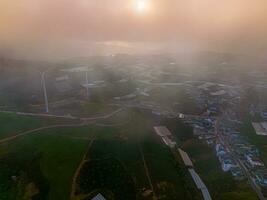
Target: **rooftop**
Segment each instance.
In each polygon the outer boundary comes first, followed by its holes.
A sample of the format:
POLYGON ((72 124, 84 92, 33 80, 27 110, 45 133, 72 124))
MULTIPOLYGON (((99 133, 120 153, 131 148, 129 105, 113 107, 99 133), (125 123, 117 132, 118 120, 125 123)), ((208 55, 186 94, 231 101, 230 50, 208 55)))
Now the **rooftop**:
POLYGON ((183 151, 183 150, 179 148, 180 149, 178 149, 181 156, 185 165, 189 167, 193 167, 193 164, 190 158, 187 153, 183 151))
POLYGON ((159 136, 163 137, 164 136, 168 136, 172 135, 170 131, 164 126, 158 126, 154 127, 154 129, 159 136))
POLYGON ((106 200, 100 193, 98 194, 93 198, 90 200, 106 200))

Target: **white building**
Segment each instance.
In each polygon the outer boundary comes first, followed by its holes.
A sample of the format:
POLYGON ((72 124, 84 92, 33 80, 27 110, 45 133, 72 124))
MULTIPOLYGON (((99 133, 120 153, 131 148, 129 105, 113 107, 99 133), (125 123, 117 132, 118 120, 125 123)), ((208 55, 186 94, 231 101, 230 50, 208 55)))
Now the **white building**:
POLYGON ((224 172, 226 172, 230 170, 235 167, 237 166, 231 161, 233 160, 225 159, 227 160, 222 160, 222 168, 224 172))
POLYGON ((264 163, 259 159, 250 155, 247 155, 246 158, 248 163, 253 167, 259 166, 260 167, 264 166, 264 163))
POLYGON ((106 200, 100 193, 98 194, 93 198, 91 199, 94 200, 106 200))
POLYGON ((165 126, 156 126, 158 127, 154 127, 154 129, 157 134, 158 135, 159 135, 165 144, 171 148, 174 148, 175 147, 177 143, 171 139, 172 134, 171 133, 165 126))

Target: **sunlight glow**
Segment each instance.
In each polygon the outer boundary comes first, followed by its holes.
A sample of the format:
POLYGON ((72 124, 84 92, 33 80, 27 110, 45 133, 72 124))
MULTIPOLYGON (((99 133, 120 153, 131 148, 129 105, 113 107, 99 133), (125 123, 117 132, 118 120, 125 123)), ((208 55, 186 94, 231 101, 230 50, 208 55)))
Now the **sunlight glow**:
POLYGON ((149 7, 149 4, 147 0, 137 0, 136 3, 136 10, 141 13, 143 13, 147 11, 149 7))

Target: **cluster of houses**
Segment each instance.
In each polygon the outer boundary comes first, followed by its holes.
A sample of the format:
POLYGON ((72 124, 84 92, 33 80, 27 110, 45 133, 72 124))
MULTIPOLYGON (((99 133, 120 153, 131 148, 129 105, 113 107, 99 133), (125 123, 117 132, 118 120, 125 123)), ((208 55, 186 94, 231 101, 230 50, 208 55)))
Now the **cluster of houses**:
MULTIPOLYGON (((239 164, 235 161, 223 142, 218 142, 217 137, 215 131, 215 119, 211 117, 206 117, 204 118, 200 118, 191 120, 190 123, 194 128, 194 134, 201 140, 205 141, 209 145, 215 148, 216 154, 221 164, 222 170, 226 172, 230 172, 237 180, 243 180, 244 176, 243 172, 239 164)), ((255 146, 250 144, 245 138, 241 136, 239 132, 233 131, 229 128, 224 128, 223 130, 224 138, 228 141, 235 153, 238 157, 245 165, 247 169, 249 169, 255 180, 260 186, 267 186, 267 170, 263 162, 259 157, 259 150, 255 146)))
POLYGON ((202 118, 198 119, 197 119, 190 123, 193 125, 194 129, 194 135, 196 135, 199 139, 204 141, 210 146, 215 147, 216 153, 217 156, 221 164, 222 170, 226 172, 230 172, 236 179, 242 179, 245 177, 244 176, 241 169, 237 163, 234 160, 223 144, 219 143, 218 144, 217 137, 215 131, 215 119, 211 118, 202 118))
POLYGON ((230 171, 233 176, 238 179, 243 179, 244 176, 242 171, 239 165, 235 161, 232 157, 230 153, 227 150, 223 144, 219 143, 218 142, 215 146, 216 154, 221 164, 223 171, 226 172, 230 171))
POLYGON ((234 150, 237 155, 239 156, 240 160, 242 160, 246 167, 251 173, 256 183, 263 187, 267 187, 267 169, 264 164, 264 163, 260 158, 260 154, 259 150, 255 146, 250 144, 246 139, 239 134, 237 133, 228 133, 227 135, 229 143, 230 143, 234 150))

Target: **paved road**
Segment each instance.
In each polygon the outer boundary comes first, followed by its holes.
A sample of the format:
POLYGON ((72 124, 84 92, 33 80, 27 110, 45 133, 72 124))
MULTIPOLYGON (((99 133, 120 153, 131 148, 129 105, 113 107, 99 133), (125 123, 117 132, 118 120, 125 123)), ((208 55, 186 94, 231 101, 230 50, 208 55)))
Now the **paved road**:
POLYGON ((39 113, 30 113, 24 112, 8 111, 0 111, 0 113, 15 114, 25 116, 39 117, 43 117, 58 118, 73 119, 78 119, 80 118, 76 117, 69 115, 55 115, 51 114, 39 113))
POLYGON ((42 127, 34 129, 20 133, 16 135, 5 138, 0 140, 0 144, 2 144, 13 140, 26 135, 29 134, 43 130, 54 128, 58 128, 71 127, 79 127, 87 125, 88 124, 82 123, 78 124, 68 124, 54 125, 42 127))
POLYGON ((41 113, 30 113, 24 112, 6 111, 0 111, 0 113, 15 114, 24 116, 39 117, 43 117, 58 118, 62 118, 75 120, 76 119, 86 121, 102 119, 106 119, 113 116, 114 115, 122 111, 123 109, 124 108, 119 108, 119 109, 111 113, 101 116, 97 116, 85 118, 81 118, 76 116, 68 115, 57 115, 41 113))
POLYGON ((153 200, 157 200, 158 199, 155 193, 154 187, 150 176, 149 170, 146 163, 145 157, 143 151, 143 149, 140 143, 139 144, 139 150, 142 157, 142 159, 146 175, 148 181, 151 189, 152 191, 152 198, 153 200))
POLYGON ((23 136, 43 130, 54 128, 58 128, 75 127, 79 127, 86 126, 92 123, 95 123, 96 120, 107 119, 115 115, 123 110, 123 108, 121 108, 109 114, 103 116, 97 117, 93 117, 84 119, 80 119, 83 121, 81 123, 73 124, 62 124, 46 126, 30 130, 14 135, 6 138, 0 139, 0 145, 4 143, 8 142, 23 136))
POLYGON ((80 163, 76 169, 76 170, 72 179, 71 192, 70 196, 70 200, 74 200, 77 199, 76 196, 75 191, 76 193, 77 187, 77 180, 79 173, 82 168, 82 167, 84 164, 85 163, 89 160, 87 157, 87 153, 90 151, 91 147, 93 144, 95 140, 95 135, 94 135, 88 145, 87 149, 84 154, 80 163))

